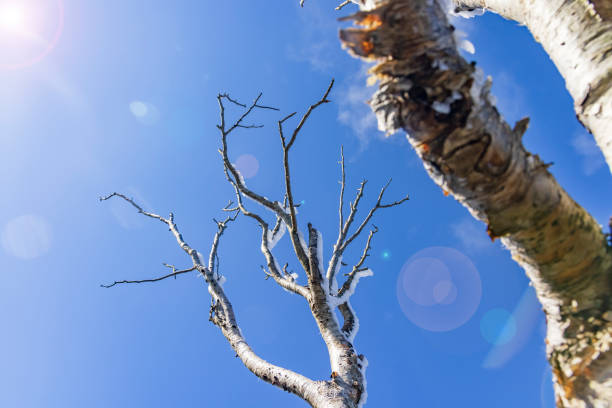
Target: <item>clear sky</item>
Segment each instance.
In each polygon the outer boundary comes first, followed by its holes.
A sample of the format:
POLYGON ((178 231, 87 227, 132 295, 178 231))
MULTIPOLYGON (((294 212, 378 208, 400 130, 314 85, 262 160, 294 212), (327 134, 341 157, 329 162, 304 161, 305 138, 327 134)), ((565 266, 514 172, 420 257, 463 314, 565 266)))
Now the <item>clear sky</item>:
MULTIPOLYGON (((337 18, 351 11, 334 12, 332 1, 311 0, 300 10, 297 0, 237 1, 186 0, 152 1, 0 0, 0 258, 3 276, 0 282, 0 407, 305 407, 306 403, 255 378, 240 363, 216 327, 208 322, 209 296, 203 281, 192 274, 150 285, 125 285, 104 290, 99 284, 125 279, 143 279, 166 274, 163 261, 181 267, 190 265, 163 224, 140 216, 120 201, 99 203, 97 197, 116 190, 133 197, 148 209, 166 215, 172 210, 187 242, 206 254, 216 227, 211 220, 233 195, 224 179, 219 154, 217 93, 221 91, 248 102, 262 90, 264 103, 279 107, 282 112, 259 112, 252 119, 266 128, 239 132, 230 139, 230 155, 253 189, 280 200, 280 146, 274 123, 281 115, 305 108, 320 97, 332 76, 338 80, 328 103, 317 111, 300 136, 293 153, 293 174, 302 225, 311 222, 323 233, 326 257, 336 234, 340 145, 345 146, 348 198, 363 177, 369 179, 366 204, 371 204, 385 180, 392 176, 389 200, 410 193, 410 202, 381 214, 373 221, 382 230, 376 235, 369 263, 375 275, 362 281, 352 302, 362 324, 355 345, 367 358, 368 405, 374 407, 553 407, 552 392, 544 348, 544 317, 525 276, 498 242, 491 243, 481 224, 430 180, 402 133, 384 139, 364 102, 375 88, 365 87, 365 66, 339 47, 337 18)), ((548 162, 560 183, 605 226, 610 212, 612 182, 602 157, 575 118, 571 100, 554 66, 525 28, 491 15, 455 22, 475 47, 473 58, 492 77, 499 108, 511 123, 527 115, 533 119, 524 144, 548 162)), ((304 302, 263 279, 258 226, 242 218, 228 229, 220 248, 221 272, 227 276, 226 288, 248 341, 263 358, 316 379, 330 378, 328 356, 304 302)), ((274 251, 279 260, 300 273, 285 238, 274 251)), ((361 241, 344 259, 357 260, 361 241)))

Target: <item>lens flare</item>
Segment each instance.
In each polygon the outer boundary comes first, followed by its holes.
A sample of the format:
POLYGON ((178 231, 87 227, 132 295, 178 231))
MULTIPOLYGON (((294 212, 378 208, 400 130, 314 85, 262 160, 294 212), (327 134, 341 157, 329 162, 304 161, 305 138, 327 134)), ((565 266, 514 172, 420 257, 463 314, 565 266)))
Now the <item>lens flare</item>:
POLYGON ((6 252, 18 258, 25 259, 33 259, 41 256, 48 252, 51 246, 52 239, 51 228, 49 224, 43 217, 33 214, 29 214, 20 216, 9 221, 4 227, 1 234, 1 240, 2 246, 6 252))
POLYGON ((469 258, 453 248, 441 247, 431 247, 420 251, 411 257, 403 266, 397 282, 397 296, 402 310, 408 319, 421 328, 435 332, 443 332, 453 330, 461 326, 471 318, 480 303, 481 295, 481 281, 477 270, 469 258))
POLYGON ((158 122, 160 117, 160 113, 156 106, 150 103, 136 100, 129 103, 129 109, 133 116, 141 123, 147 125, 153 125, 158 122))
POLYGON ((28 67, 37 63, 47 56, 57 45, 63 30, 64 22, 64 13, 63 0, 0 0, 0 69, 9 70, 14 70, 28 67))
POLYGON ((254 177, 258 173, 259 167, 259 163, 256 157, 250 154, 244 154, 239 156, 234 164, 235 166, 240 172, 244 177, 248 179, 254 177))
POLYGON ((494 345, 502 345, 506 344, 512 340, 516 333, 516 322, 514 318, 507 310, 500 308, 496 308, 488 311, 483 317, 481 321, 481 332, 486 341, 494 345))
POLYGON ((483 362, 483 367, 490 369, 501 367, 509 361, 523 349, 532 335, 536 330, 537 324, 543 317, 541 310, 541 306, 532 287, 527 286, 521 298, 511 314, 502 309, 492 309, 485 314, 481 322, 481 333, 486 340, 493 345, 483 362))

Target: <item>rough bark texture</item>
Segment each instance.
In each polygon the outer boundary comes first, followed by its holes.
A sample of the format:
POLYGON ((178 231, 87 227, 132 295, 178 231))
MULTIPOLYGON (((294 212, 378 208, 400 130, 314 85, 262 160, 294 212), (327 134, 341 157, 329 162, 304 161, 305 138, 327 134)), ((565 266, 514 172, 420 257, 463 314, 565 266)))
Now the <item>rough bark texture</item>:
POLYGON ((540 42, 564 78, 569 92, 574 100, 577 117, 594 136, 603 153, 612 171, 612 1, 608 0, 453 0, 458 10, 485 8, 527 26, 536 40, 540 42))
POLYGON ((473 216, 485 222, 491 239, 501 238, 517 262, 524 267, 535 288, 547 318, 547 354, 554 373, 558 407, 610 407, 612 399, 612 315, 610 295, 612 291, 612 252, 598 223, 560 187, 539 157, 528 152, 520 140, 527 127, 528 120, 521 120, 512 128, 505 122, 489 99, 490 80, 482 81, 475 67, 459 55, 445 12, 432 0, 359 1, 363 11, 349 18, 364 27, 342 30, 340 35, 344 46, 356 56, 381 62, 370 71, 381 82, 370 103, 382 130, 391 133, 403 128, 432 179, 470 210, 473 216))

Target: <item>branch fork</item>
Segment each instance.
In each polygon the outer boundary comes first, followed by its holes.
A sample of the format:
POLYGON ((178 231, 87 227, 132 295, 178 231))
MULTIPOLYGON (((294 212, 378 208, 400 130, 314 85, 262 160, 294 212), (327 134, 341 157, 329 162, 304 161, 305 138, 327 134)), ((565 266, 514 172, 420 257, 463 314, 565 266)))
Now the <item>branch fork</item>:
POLYGON ((226 179, 234 189, 235 201, 230 201, 222 210, 229 215, 221 221, 213 219, 217 227, 206 264, 202 255, 185 242, 171 213, 167 218, 145 211, 132 199, 120 193, 113 193, 99 200, 105 201, 115 197, 124 200, 143 215, 163 222, 174 236, 179 246, 191 259, 192 267, 178 270, 172 265, 166 265, 173 272, 158 278, 135 281, 122 280, 103 287, 109 288, 119 284, 155 282, 196 270, 206 281, 211 298, 209 320, 219 328, 245 366, 259 378, 300 397, 316 408, 330 407, 357 408, 365 403, 365 369, 368 361, 356 352, 353 342, 358 329, 358 319, 349 302, 361 277, 373 275, 371 270, 365 266, 374 234, 379 230, 375 225, 369 233, 362 255, 354 265, 339 290, 336 283, 339 270, 348 264, 341 262, 344 251, 365 229, 377 210, 398 206, 408 200, 408 196, 390 203, 382 203, 383 197, 391 180, 381 189, 377 201, 354 231, 350 232, 367 182, 362 181, 345 221, 343 212, 345 181, 344 152, 341 148, 341 183, 339 209, 339 233, 326 270, 323 269, 322 236, 312 225, 308 224, 308 242, 304 240, 299 229, 296 209, 299 205, 294 200, 290 172, 289 153, 312 113, 320 106, 330 102, 328 98, 334 83, 333 79, 321 98, 308 108, 287 139, 283 129, 297 113, 292 113, 277 121, 283 156, 285 192, 282 202, 270 200, 250 189, 238 171, 231 163, 228 152, 228 136, 238 129, 251 129, 261 125, 248 125, 244 123, 255 110, 278 110, 260 103, 260 93, 251 104, 243 104, 227 94, 219 94, 217 98, 220 111, 220 123, 217 127, 221 137, 220 153, 226 179), (257 222, 261 228, 261 251, 266 261, 261 267, 266 279, 270 278, 285 290, 305 298, 329 352, 331 380, 316 381, 263 360, 250 348, 237 323, 232 304, 223 288, 225 277, 219 274, 218 248, 221 237, 230 223, 236 220, 240 214, 257 222), (273 252, 274 246, 287 230, 297 259, 308 279, 305 285, 298 283, 298 275, 290 270, 288 262, 281 268, 273 252), (275 221, 271 227, 263 215, 246 208, 244 200, 246 196, 274 215, 275 221), (233 104, 244 111, 231 125, 226 118, 226 103, 233 104), (335 316, 336 307, 340 310, 344 321, 341 327, 335 316))

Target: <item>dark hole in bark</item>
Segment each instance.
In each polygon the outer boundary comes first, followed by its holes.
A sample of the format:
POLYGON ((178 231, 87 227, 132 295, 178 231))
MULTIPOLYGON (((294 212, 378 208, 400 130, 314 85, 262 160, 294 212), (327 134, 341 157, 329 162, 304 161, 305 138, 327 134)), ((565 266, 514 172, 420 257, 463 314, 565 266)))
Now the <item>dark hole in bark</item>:
POLYGON ((410 97, 413 101, 423 103, 427 102, 428 98, 427 92, 426 91, 423 87, 416 85, 411 88, 408 92, 408 93, 410 97))

